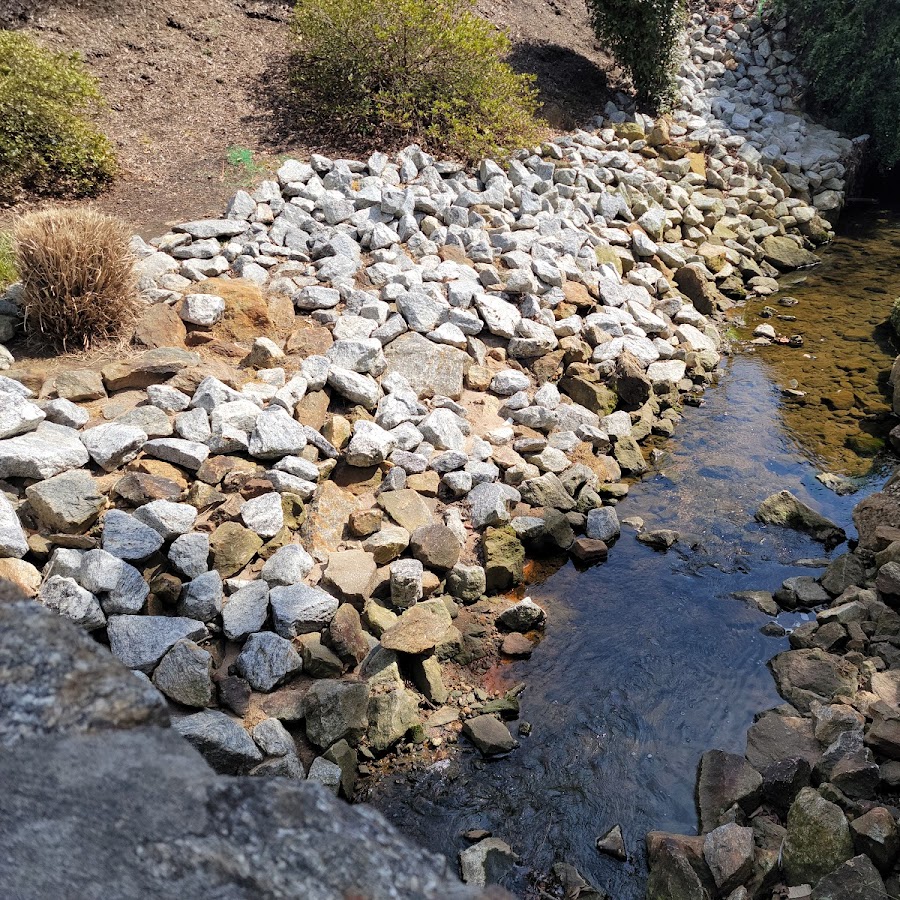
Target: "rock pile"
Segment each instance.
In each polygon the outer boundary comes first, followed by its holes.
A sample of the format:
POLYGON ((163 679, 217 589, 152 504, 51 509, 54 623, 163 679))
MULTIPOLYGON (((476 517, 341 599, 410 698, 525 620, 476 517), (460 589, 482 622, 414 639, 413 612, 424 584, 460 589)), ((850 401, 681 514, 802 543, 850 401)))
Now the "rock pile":
MULTIPOLYGON (((146 306, 134 339, 146 349, 96 369, 56 370, 46 377, 12 362, 0 384, 0 574, 108 643, 114 655, 176 703, 178 728, 219 771, 304 776, 296 739, 309 756, 308 776, 349 794, 360 756, 380 756, 405 739, 426 737, 419 707, 456 703, 474 715, 465 732, 487 754, 514 749, 506 726, 466 698, 449 697, 441 662, 473 657, 453 619, 462 605, 521 583, 526 552, 567 552, 586 562, 603 558, 620 531, 614 505, 646 466, 640 442, 673 433, 684 396, 704 388, 719 361, 719 336, 709 317, 747 293, 774 291, 778 271, 816 261, 809 249, 831 236, 818 188, 837 184, 823 160, 792 143, 796 122, 774 118, 766 127, 784 136, 785 155, 766 154, 699 115, 672 122, 612 111, 598 126, 519 153, 502 165, 485 159, 474 174, 410 146, 393 158, 288 160, 253 192, 238 191, 221 219, 187 222, 149 243, 133 240, 146 306)), ((767 84, 761 69, 781 58, 758 47, 756 65, 704 58, 704 92, 749 66, 736 92, 767 84)), ((540 627, 544 617, 524 602, 500 617, 499 626, 514 635, 540 627)), ((0 311, 15 313, 19 293, 13 288, 0 311)), ((529 653, 521 640, 509 640, 509 652, 529 653)))

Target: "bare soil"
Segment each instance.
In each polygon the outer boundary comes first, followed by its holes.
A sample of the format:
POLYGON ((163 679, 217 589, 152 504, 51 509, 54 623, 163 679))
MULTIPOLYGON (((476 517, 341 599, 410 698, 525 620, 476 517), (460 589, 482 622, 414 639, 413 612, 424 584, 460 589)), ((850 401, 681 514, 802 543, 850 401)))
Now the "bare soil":
MULTIPOLYGON (((1 0, 0 25, 19 26, 45 44, 66 51, 77 50, 99 80, 108 104, 98 122, 116 145, 122 172, 111 188, 93 202, 100 209, 120 216, 145 238, 158 234, 179 221, 220 214, 228 197, 237 187, 251 184, 273 167, 279 156, 315 152, 361 154, 373 148, 341 146, 325 128, 316 135, 295 133, 284 110, 284 77, 290 59, 290 3, 273 0, 1 0)), ((594 39, 583 0, 477 0, 477 11, 510 33, 515 45, 510 62, 519 70, 535 73, 544 104, 544 114, 554 129, 567 130, 585 123, 602 110, 612 86, 623 81, 594 39)), ((0 213, 0 229, 31 204, 26 201, 0 213)))

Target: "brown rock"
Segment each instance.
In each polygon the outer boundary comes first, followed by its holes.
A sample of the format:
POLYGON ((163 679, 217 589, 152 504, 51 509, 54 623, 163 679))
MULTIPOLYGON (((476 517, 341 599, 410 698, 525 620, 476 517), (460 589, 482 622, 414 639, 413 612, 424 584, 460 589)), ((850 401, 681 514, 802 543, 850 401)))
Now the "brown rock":
POLYGON ((584 563, 593 563, 605 560, 608 556, 608 548, 604 541, 584 537, 578 537, 568 551, 576 559, 584 563))
POLYGON ((148 306, 137 320, 133 338, 134 343, 150 349, 165 347, 176 347, 183 346, 186 336, 186 328, 184 323, 173 307, 161 303, 148 306))
POLYGON ((359 614, 355 608, 347 602, 339 606, 327 629, 327 645, 346 663, 352 666, 359 664, 365 658, 369 651, 369 645, 362 627, 359 614))
POLYGON ((209 294, 221 297, 225 302, 225 310, 222 320, 213 327, 213 333, 217 338, 227 341, 251 341, 260 336, 266 336, 272 327, 268 306, 259 287, 251 282, 241 279, 211 278, 190 286, 184 292, 209 294))
POLYGON ((103 380, 108 391, 116 391, 131 388, 144 388, 150 385, 164 382, 184 368, 197 366, 201 361, 198 354, 183 349, 172 347, 165 347, 146 351, 109 364, 102 369, 103 380))
POLYGON ((303 529, 304 544, 312 553, 321 552, 328 553, 337 549, 344 537, 344 530, 350 515, 356 508, 357 503, 355 497, 349 492, 342 489, 332 481, 326 481, 321 485, 314 501, 308 509, 308 517, 303 529))
POLYGON ((559 381, 559 389, 568 396, 576 403, 583 406, 602 417, 611 413, 616 408, 617 400, 615 392, 602 383, 589 381, 585 378, 579 376, 573 377, 567 376, 559 381))
POLYGON ((330 553, 327 566, 323 576, 322 585, 330 592, 361 608, 367 599, 371 596, 373 581, 377 567, 373 555, 362 550, 347 550, 330 553))
POLYGON ((139 472, 132 472, 119 479, 112 489, 115 494, 135 506, 140 506, 152 501, 161 499, 176 501, 182 496, 183 491, 179 484, 166 478, 139 472))
POLYGON ((432 524, 433 520, 433 506, 429 504, 417 493, 409 488, 396 491, 390 491, 379 495, 378 502, 396 523, 411 533, 420 527, 432 524))
POLYGON ((465 380, 466 386, 469 390, 478 391, 486 391, 488 388, 493 377, 491 371, 486 367, 478 365, 471 365, 466 375, 465 380))
POLYGON ((501 646, 501 652, 508 656, 520 658, 526 658, 530 657, 534 649, 534 645, 531 640, 524 635, 516 632, 511 632, 504 637, 501 646))
POLYGON ((420 561, 428 568, 440 570, 449 570, 458 562, 461 548, 457 537, 449 527, 441 524, 434 524, 420 527, 413 531, 410 537, 410 549, 413 556, 420 561))
POLYGON ((311 355, 324 355, 334 342, 330 329, 304 318, 297 317, 295 330, 288 337, 285 348, 285 353, 305 358, 311 355))
POLYGON ((383 519, 383 512, 381 509, 373 508, 371 509, 354 511, 350 516, 348 525, 351 533, 356 537, 362 538, 376 533, 381 527, 383 519))
POLYGON ((402 613, 397 622, 383 633, 381 639, 382 646, 388 649, 406 653, 419 654, 433 650, 443 638, 453 622, 445 604, 440 600, 428 600, 419 602, 402 613))
POLYGON ((437 497, 440 484, 440 475, 431 469, 423 473, 408 475, 406 483, 408 488, 415 491, 423 496, 431 498, 437 497))
POLYGON ((236 574, 250 562, 263 545, 262 539, 253 532, 236 522, 229 521, 222 524, 210 535, 210 546, 214 567, 224 579, 236 574))
POLYGON ((703 315, 711 315, 718 309, 719 301, 725 299, 711 282, 694 266, 683 266, 675 272, 674 279, 679 289, 693 304, 696 309, 703 315))
POLYGON ((314 429, 321 431, 325 423, 329 402, 329 396, 323 391, 315 391, 307 394, 295 405, 294 416, 297 421, 314 429))
POLYGON ((10 582, 20 589, 25 596, 30 598, 36 596, 41 585, 42 577, 40 571, 30 563, 16 558, 0 558, 0 583, 10 582))
POLYGON ((61 372, 57 374, 54 380, 54 386, 57 397, 75 402, 86 402, 106 397, 106 392, 100 372, 89 369, 75 369, 61 372))
POLYGON ((643 367, 636 357, 626 350, 619 357, 616 363, 615 382, 615 390, 621 405, 626 409, 637 409, 649 400, 652 388, 652 383, 646 375, 643 367))

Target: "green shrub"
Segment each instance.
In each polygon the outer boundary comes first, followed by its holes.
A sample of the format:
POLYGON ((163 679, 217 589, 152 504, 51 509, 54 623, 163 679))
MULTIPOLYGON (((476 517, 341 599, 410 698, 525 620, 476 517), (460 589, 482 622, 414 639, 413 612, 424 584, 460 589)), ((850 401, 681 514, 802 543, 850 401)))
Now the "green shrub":
POLYGON ((114 155, 110 143, 85 117, 101 103, 96 80, 85 69, 77 56, 43 49, 23 33, 0 31, 0 201, 10 201, 23 190, 61 196, 84 196, 96 193, 114 173, 114 155))
POLYGON ((640 101, 647 102, 659 107, 668 105, 674 98, 674 79, 679 61, 679 38, 685 22, 686 9, 685 0, 586 0, 594 29, 599 38, 612 53, 617 61, 629 73, 640 101))
POLYGON ((539 137, 533 76, 517 74, 503 59, 512 47, 507 36, 473 13, 467 0, 298 0, 293 22, 297 50, 293 72, 298 109, 303 119, 320 127, 324 123, 344 136, 364 135, 388 142, 415 139, 432 148, 475 158, 528 143, 539 137))
POLYGON ((808 98, 811 108, 849 135, 868 133, 872 136, 874 153, 882 167, 889 168, 900 162, 900 4, 895 0, 781 0, 780 9, 788 15, 793 44, 801 67, 810 80, 808 98))
POLYGON ((7 232, 0 232, 0 292, 17 280, 17 271, 14 257, 12 235, 7 232))

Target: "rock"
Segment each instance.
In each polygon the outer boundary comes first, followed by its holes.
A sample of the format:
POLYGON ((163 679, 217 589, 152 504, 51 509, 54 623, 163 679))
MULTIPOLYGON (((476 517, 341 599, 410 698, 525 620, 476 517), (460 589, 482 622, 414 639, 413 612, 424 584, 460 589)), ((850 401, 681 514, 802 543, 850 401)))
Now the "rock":
POLYGON ((222 712, 209 710, 193 714, 177 720, 173 724, 176 730, 199 751, 214 770, 223 774, 241 774, 254 764, 262 761, 262 755, 246 731, 234 720, 222 712))
POLYGON ((149 593, 149 588, 140 571, 121 559, 101 549, 87 551, 81 558, 79 571, 76 576, 79 584, 98 598, 106 615, 135 614, 140 612, 149 593))
POLYGON ((322 680, 314 683, 306 696, 305 707, 306 733, 310 741, 318 747, 328 748, 343 738, 353 746, 361 739, 368 725, 368 705, 369 689, 365 683, 322 680))
POLYGON ((763 239, 761 246, 765 260, 783 271, 788 271, 815 265, 820 261, 818 257, 801 247, 789 237, 783 236, 771 235, 763 239))
POLYGON ((0 440, 0 478, 24 478, 36 480, 44 480, 68 470, 86 465, 89 459, 88 452, 75 429, 43 421, 35 431, 5 440, 0 440))
POLYGON ((376 408, 380 394, 380 389, 378 383, 368 375, 360 374, 332 365, 328 371, 327 380, 328 385, 341 396, 352 402, 360 405, 369 411, 376 408))
POLYGON ((859 855, 849 860, 821 879, 812 891, 810 900, 866 900, 888 896, 883 880, 867 856, 859 855))
POLYGON ((281 495, 275 492, 255 496, 246 501, 241 508, 241 518, 245 525, 263 539, 269 539, 275 537, 284 526, 284 518, 281 495))
POLYGON ((90 418, 89 412, 81 407, 67 400, 57 399, 45 403, 44 410, 48 422, 76 429, 80 428, 88 422, 90 418))
POLYGON ((164 382, 183 369, 199 365, 201 360, 197 353, 174 347, 166 347, 146 351, 109 364, 103 368, 102 375, 107 391, 115 391, 146 388, 150 385, 164 382))
POLYGON ((822 542, 828 547, 836 546, 846 540, 846 534, 839 526, 819 514, 788 491, 782 491, 769 497, 759 507, 756 513, 757 520, 765 524, 789 527, 808 533, 815 539, 822 542))
POLYGON ((452 596, 465 602, 473 602, 477 600, 485 593, 486 587, 485 571, 482 566, 457 563, 447 576, 446 585, 447 592, 452 596))
POLYGON ((151 456, 196 472, 209 456, 209 447, 202 443, 178 438, 157 438, 146 442, 143 448, 144 452, 151 456))
POLYGON ((270 591, 270 603, 275 631, 282 637, 289 639, 301 634, 321 631, 331 620, 339 605, 338 600, 320 589, 301 584, 273 587, 270 591))
POLYGON ((208 637, 208 631, 202 622, 186 618, 161 616, 120 615, 110 617, 107 623, 107 631, 112 653, 126 666, 149 674, 171 647, 181 639, 202 640, 208 637))
POLYGON ((463 391, 465 374, 472 362, 467 352, 447 345, 434 343, 418 333, 410 332, 395 339, 385 347, 384 353, 387 364, 386 374, 396 373, 404 377, 419 397, 442 396, 458 399, 463 391))
POLYGON ((169 560, 178 572, 190 579, 198 577, 209 569, 208 560, 210 549, 209 535, 203 533, 190 533, 179 536, 172 542, 167 555, 169 560))
POLYGON ((337 795, 340 784, 341 774, 341 770, 338 765, 322 757, 318 757, 313 762, 310 767, 307 777, 308 781, 317 782, 330 792, 337 795))
POLYGON ((250 438, 249 451, 252 456, 263 459, 273 459, 300 453, 307 443, 306 433, 302 425, 294 420, 287 412, 279 407, 271 407, 258 415, 250 438))
POLYGON ((314 563, 312 558, 305 549, 297 544, 288 544, 275 552, 265 563, 260 573, 262 578, 271 586, 288 586, 301 582, 312 570, 314 563))
POLYGON ((804 788, 791 806, 787 821, 787 831, 783 851, 783 865, 788 884, 794 885, 806 883, 815 885, 826 875, 842 863, 850 859, 854 853, 850 830, 845 816, 839 807, 823 798, 817 791, 811 788, 804 788))
POLYGON ((185 503, 177 503, 167 500, 156 500, 139 507, 134 513, 134 518, 157 531, 165 541, 171 540, 188 532, 193 526, 197 516, 197 511, 192 505, 185 503))
POLYGON ((788 651, 777 655, 771 660, 770 665, 781 695, 802 712, 808 712, 813 701, 824 703, 832 702, 837 696, 850 696, 856 692, 858 673, 856 667, 841 658, 817 649, 801 649, 788 651))
POLYGON ((725 823, 704 836, 704 858, 713 876, 716 885, 723 894, 727 894, 742 884, 752 874, 754 859, 754 833, 752 828, 739 826, 733 823, 725 823))
POLYGON ((269 592, 267 582, 260 580, 251 582, 234 593, 227 600, 222 611, 223 632, 228 639, 237 641, 262 629, 268 614, 269 592))
POLYGON ((485 756, 492 756, 509 752, 517 746, 517 742, 512 736, 506 726, 498 719, 491 715, 484 714, 466 720, 463 725, 463 733, 479 750, 485 756))
POLYGON ((497 528, 487 528, 482 537, 482 549, 484 560, 485 582, 485 591, 491 593, 499 593, 521 582, 524 577, 524 569, 525 551, 513 528, 508 526, 497 528))
POLYGON ((288 731, 277 718, 270 717, 257 724, 251 731, 254 742, 266 756, 282 757, 296 755, 296 744, 288 731))
POLYGON ((761 771, 771 764, 789 757, 798 757, 813 765, 817 763, 821 753, 821 748, 813 733, 813 724, 809 719, 792 716, 781 715, 771 709, 757 717, 747 734, 747 759, 757 771, 761 771))
POLYGON ((88 429, 81 434, 81 438, 91 457, 101 468, 110 472, 135 458, 149 437, 142 429, 112 422, 88 429))
POLYGON ((409 545, 410 536, 406 529, 396 526, 386 525, 366 540, 363 544, 363 548, 366 552, 371 553, 377 565, 385 565, 398 557, 409 545))
POLYGON ((32 431, 45 419, 45 414, 42 409, 18 393, 11 393, 0 389, 0 439, 9 438, 32 431))
POLYGON ((156 530, 141 522, 133 516, 116 509, 110 509, 103 518, 102 548, 114 556, 131 561, 144 560, 161 548, 164 538, 156 530))
POLYGON ((884 807, 876 807, 849 823, 854 846, 857 852, 870 857, 880 871, 886 873, 890 871, 900 851, 900 836, 894 816, 884 807))
POLYGON ((213 663, 210 654, 190 640, 179 640, 162 658, 153 675, 153 684, 174 702, 193 707, 206 707, 214 705, 215 692, 212 680, 213 663))
POLYGON ((524 633, 536 629, 543 628, 545 620, 545 611, 528 597, 506 609, 497 617, 496 624, 508 631, 524 633))
POLYGON ((741 756, 718 750, 704 752, 701 758, 698 773, 697 795, 701 832, 708 832, 722 824, 721 819, 734 804, 738 804, 746 813, 752 812, 758 804, 763 780, 761 775, 741 756))
POLYGON ((452 569, 458 561, 461 549, 458 539, 451 529, 444 525, 436 524, 417 528, 410 537, 410 549, 414 557, 422 562, 424 566, 441 571, 452 569))
POLYGON ((4 493, 0 490, 0 557, 22 558, 29 550, 27 539, 16 512, 4 493))
POLYGON ((588 511, 586 527, 587 538, 603 541, 607 545, 620 535, 620 527, 618 517, 613 507, 599 507, 588 511))
POLYGON ((106 618, 96 597, 80 586, 72 578, 56 575, 48 579, 41 585, 37 599, 41 604, 73 622, 88 631, 103 627, 106 623, 106 618))
POLYGON ((407 609, 420 601, 423 594, 423 564, 417 560, 404 559, 394 562, 390 569, 390 592, 391 604, 398 609, 407 609))
POLYGON ((450 615, 445 604, 440 600, 419 602, 403 612, 396 624, 387 629, 381 636, 381 643, 384 648, 410 654, 418 654, 425 653, 435 648, 443 638, 452 623, 450 615))
POLYGON ((183 346, 187 332, 184 324, 177 312, 171 307, 163 303, 146 307, 140 314, 136 323, 133 339, 135 343, 150 349, 183 346))
POLYGON ((106 504, 106 498, 100 491, 96 482, 86 471, 78 469, 62 473, 46 480, 35 483, 26 489, 26 497, 39 522, 51 532, 74 533, 82 532, 92 525, 106 504))
POLYGON ((523 501, 534 507, 552 508, 565 512, 573 510, 576 504, 574 499, 566 490, 561 480, 556 474, 548 472, 537 478, 532 478, 524 482, 519 489, 523 501))
POLYGON ((346 550, 331 553, 322 580, 323 586, 339 597, 361 607, 371 594, 377 567, 373 555, 362 550, 346 550))
POLYGON ((797 757, 788 757, 769 764, 763 771, 762 797, 765 802, 778 812, 781 817, 785 818, 790 807, 800 790, 810 785, 812 768, 808 760, 797 757))
POLYGON ((302 671, 302 659, 289 641, 271 632, 259 632, 249 636, 235 663, 238 673, 243 676, 254 690, 269 692, 293 675, 302 671))
POLYGON ((223 522, 210 536, 210 546, 213 566, 224 579, 236 574, 251 561, 263 544, 262 539, 255 533, 235 522, 223 522))
POLYGON ((837 557, 831 562, 820 580, 822 587, 831 595, 835 597, 840 595, 850 586, 860 584, 865 580, 865 567, 857 555, 852 553, 845 553, 837 557))
POLYGON ((41 573, 32 564, 17 558, 0 558, 0 582, 9 582, 17 588, 27 597, 31 598, 36 596, 41 585, 42 579, 41 573))
POLYGON ((337 678, 343 673, 344 666, 340 658, 329 648, 322 643, 320 635, 315 633, 300 636, 301 651, 304 673, 313 678, 337 678))
POLYGON ((363 630, 359 614, 355 608, 347 602, 339 606, 327 629, 327 643, 336 653, 341 660, 348 664, 351 668, 362 662, 369 652, 369 645, 363 630))
POLYGON ((446 703, 449 695, 444 683, 440 663, 434 655, 426 657, 416 657, 411 660, 411 667, 413 680, 416 686, 430 703, 440 705, 446 703))
MULTIPOLYGON (((712 896, 696 870, 687 851, 673 842, 664 842, 650 860, 650 875, 648 880, 646 896, 647 900, 710 900, 712 896)), ((653 834, 648 834, 648 845, 653 834)))
POLYGON ((382 464, 387 458, 396 445, 396 439, 394 435, 374 423, 359 419, 354 426, 354 433, 346 452, 346 461, 348 465, 363 468, 382 464))
POLYGON ((183 616, 205 622, 209 622, 216 618, 222 609, 223 601, 223 591, 221 575, 217 571, 213 570, 203 574, 183 585, 178 602, 178 613, 183 616))
POLYGON ((511 872, 518 859, 508 844, 497 838, 488 837, 459 853, 460 868, 463 881, 467 884, 478 886, 497 884, 511 872))
POLYGON ((627 853, 620 825, 615 825, 601 837, 597 839, 596 846, 599 851, 622 861, 627 860, 627 853))
POLYGON ((369 725, 367 733, 368 744, 374 753, 383 753, 404 737, 409 730, 419 724, 418 703, 414 695, 401 684, 379 685, 373 688, 369 696, 367 712, 369 725))
POLYGON ((410 489, 402 489, 379 494, 378 502, 396 523, 411 533, 420 527, 431 525, 433 521, 433 514, 432 509, 424 499, 416 492, 410 489))

